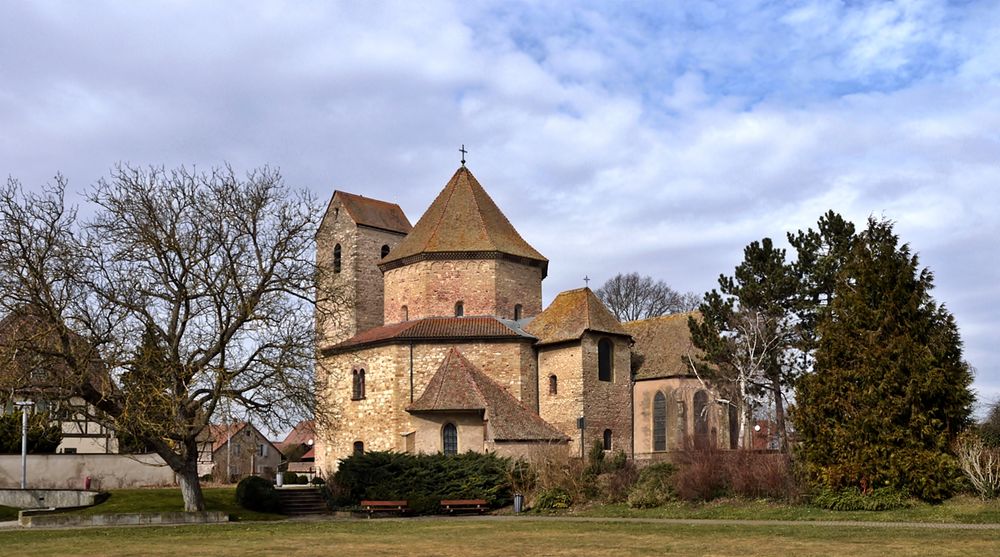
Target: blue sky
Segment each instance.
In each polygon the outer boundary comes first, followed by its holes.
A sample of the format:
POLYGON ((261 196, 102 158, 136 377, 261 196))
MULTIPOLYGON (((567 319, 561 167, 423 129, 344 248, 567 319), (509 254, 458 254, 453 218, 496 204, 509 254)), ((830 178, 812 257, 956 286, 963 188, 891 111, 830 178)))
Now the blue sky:
POLYGON ((212 166, 228 162, 241 170, 267 164, 281 168, 287 182, 327 199, 335 188, 394 201, 415 221, 458 166, 460 144, 468 146, 470 167, 526 239, 552 261, 544 287, 546 301, 590 275, 596 285, 619 272, 635 271, 663 279, 681 290, 705 291, 738 263, 746 243, 813 225, 830 208, 861 224, 870 215, 889 217, 936 277, 935 297, 956 313, 982 399, 1000 398, 1000 246, 1000 9, 996 2, 239 2, 34 2, 4 2, 0 22, 0 170, 37 189, 61 171, 79 191, 106 174, 115 163, 212 166))

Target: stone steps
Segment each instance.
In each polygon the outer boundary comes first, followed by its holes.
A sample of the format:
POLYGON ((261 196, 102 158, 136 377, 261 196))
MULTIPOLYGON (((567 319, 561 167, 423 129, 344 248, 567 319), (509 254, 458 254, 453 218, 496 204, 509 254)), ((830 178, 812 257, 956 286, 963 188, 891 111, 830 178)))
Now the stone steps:
POLYGON ((315 488, 283 488, 277 490, 281 506, 282 514, 291 515, 324 514, 330 512, 325 499, 319 489, 315 488))

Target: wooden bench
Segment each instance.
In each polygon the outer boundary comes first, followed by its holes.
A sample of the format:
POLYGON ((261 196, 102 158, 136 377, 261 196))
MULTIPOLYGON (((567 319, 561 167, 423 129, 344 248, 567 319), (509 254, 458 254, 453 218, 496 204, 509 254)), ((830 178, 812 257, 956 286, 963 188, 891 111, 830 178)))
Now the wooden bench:
POLYGON ((386 501, 364 500, 361 503, 362 510, 368 513, 368 518, 372 518, 375 512, 380 512, 406 514, 409 512, 408 501, 404 500, 398 501, 386 501))
POLYGON ((440 504, 442 508, 450 514, 457 512, 475 511, 481 514, 488 510, 488 505, 486 500, 480 499, 462 499, 458 500, 441 500, 440 504))

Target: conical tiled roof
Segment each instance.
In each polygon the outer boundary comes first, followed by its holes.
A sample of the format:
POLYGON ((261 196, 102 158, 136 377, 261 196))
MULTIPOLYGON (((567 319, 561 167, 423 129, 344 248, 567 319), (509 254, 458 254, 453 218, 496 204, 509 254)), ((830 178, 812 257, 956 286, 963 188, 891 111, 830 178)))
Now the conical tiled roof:
POLYGON ((384 268, 398 266, 419 255, 471 252, 501 253, 544 263, 548 260, 522 238, 469 170, 463 166, 459 169, 406 237, 381 264, 384 268))
POLYGON ((628 336, 628 332, 593 292, 588 287, 561 292, 551 304, 525 327, 525 331, 539 339, 538 344, 547 344, 580 339, 586 331, 600 332, 628 336))
POLYGON ((452 347, 421 395, 406 410, 413 413, 427 412, 484 411, 491 436, 495 441, 565 441, 566 437, 536 414, 527 408, 505 389, 478 369, 456 349, 452 347))

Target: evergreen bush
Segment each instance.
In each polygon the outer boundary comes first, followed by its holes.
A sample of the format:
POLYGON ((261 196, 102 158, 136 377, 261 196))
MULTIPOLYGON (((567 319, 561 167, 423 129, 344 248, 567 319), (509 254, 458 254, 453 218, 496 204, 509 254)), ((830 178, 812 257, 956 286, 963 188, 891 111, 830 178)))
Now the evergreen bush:
POLYGON ((674 475, 677 470, 673 464, 666 462, 649 465, 640 471, 638 479, 629 494, 627 500, 629 506, 633 508, 651 508, 661 506, 677 498, 674 486, 674 475))
POLYGON ((824 489, 812 496, 812 505, 826 509, 840 511, 878 511, 891 510, 910 507, 911 503, 906 493, 893 488, 880 488, 863 492, 858 489, 851 488, 836 491, 828 489, 824 489))
POLYGON ((236 499, 238 504, 246 509, 259 512, 276 513, 280 511, 280 502, 275 488, 271 482, 257 476, 248 476, 239 482, 236 489, 236 499))
POLYGON ((367 452, 343 459, 329 486, 338 506, 358 505, 361 500, 407 500, 411 509, 417 513, 430 513, 438 511, 440 499, 485 499, 491 507, 505 506, 512 502, 509 460, 490 453, 485 454, 470 452, 458 455, 416 455, 392 452, 367 452))

